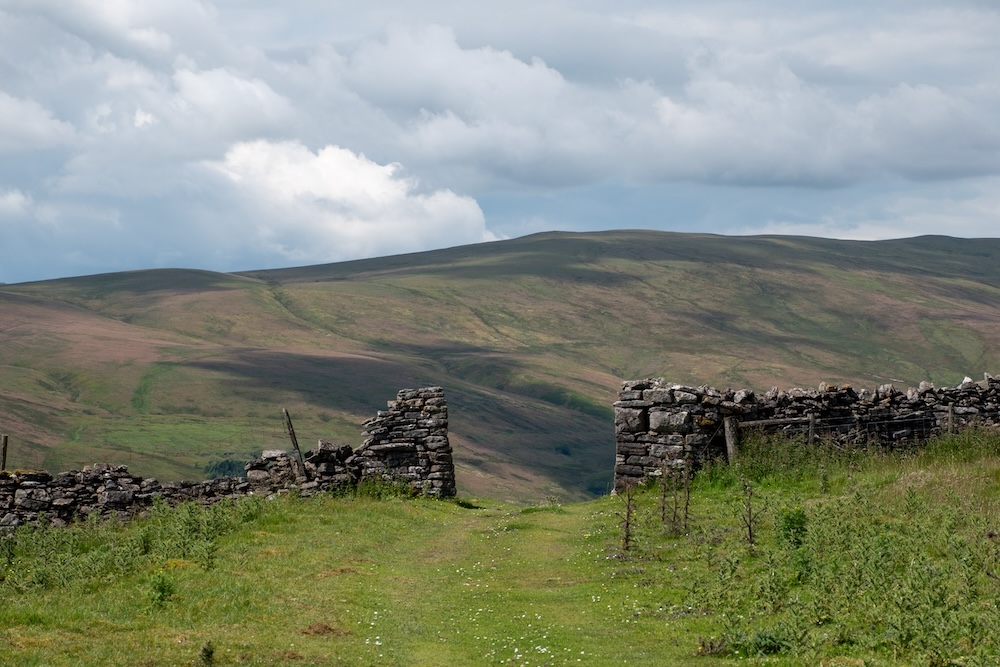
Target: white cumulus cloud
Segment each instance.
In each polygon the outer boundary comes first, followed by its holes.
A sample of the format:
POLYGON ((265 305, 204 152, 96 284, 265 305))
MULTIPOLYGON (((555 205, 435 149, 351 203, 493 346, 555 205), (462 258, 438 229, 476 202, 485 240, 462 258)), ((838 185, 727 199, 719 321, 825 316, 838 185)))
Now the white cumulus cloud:
POLYGON ((482 212, 474 200, 446 190, 420 192, 415 181, 402 175, 399 164, 380 165, 343 147, 326 146, 314 153, 301 143, 260 141, 242 142, 229 149, 224 159, 209 166, 227 177, 241 200, 248 201, 256 227, 253 242, 294 261, 327 261, 486 241, 493 238, 486 228, 482 212))

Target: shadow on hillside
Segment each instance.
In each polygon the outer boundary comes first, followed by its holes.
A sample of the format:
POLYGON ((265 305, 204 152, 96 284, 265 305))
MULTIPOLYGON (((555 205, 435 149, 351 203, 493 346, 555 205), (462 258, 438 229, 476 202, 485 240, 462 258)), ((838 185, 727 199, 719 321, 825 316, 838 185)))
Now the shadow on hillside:
POLYGON ((433 385, 436 378, 419 367, 372 357, 330 357, 265 350, 243 350, 225 357, 190 361, 184 365, 222 373, 242 379, 229 382, 227 387, 232 393, 255 402, 266 403, 285 393, 297 394, 300 399, 314 406, 364 413, 382 409, 386 400, 393 399, 399 388, 433 385))
MULTIPOLYGON (((222 359, 192 361, 185 365, 224 374, 235 379, 227 382, 227 390, 245 399, 262 404, 273 403, 276 396, 291 393, 312 406, 372 415, 396 395, 398 389, 434 385, 444 386, 449 405, 450 429, 513 466, 528 468, 542 473, 563 487, 588 495, 604 494, 614 459, 614 434, 611 410, 574 396, 558 394, 558 388, 545 385, 491 387, 489 381, 512 374, 519 364, 508 359, 506 365, 494 355, 484 378, 466 368, 454 374, 443 365, 431 361, 415 360, 411 363, 371 357, 329 357, 268 351, 244 350, 222 359)), ((461 348, 466 355, 472 352, 466 347, 461 348)))

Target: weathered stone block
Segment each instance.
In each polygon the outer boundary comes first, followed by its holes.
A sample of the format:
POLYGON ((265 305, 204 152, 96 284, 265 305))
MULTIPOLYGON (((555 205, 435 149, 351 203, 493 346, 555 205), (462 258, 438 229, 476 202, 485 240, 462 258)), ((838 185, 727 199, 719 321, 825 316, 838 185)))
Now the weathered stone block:
POLYGON ((665 405, 674 403, 674 398, 671 390, 664 388, 659 388, 655 389, 647 389, 642 391, 642 399, 657 405, 665 405))
POLYGON ((117 507, 122 507, 132 502, 134 494, 130 491, 121 489, 114 489, 112 488, 98 493, 97 499, 99 504, 116 506, 117 507))
POLYGON ((647 408, 653 405, 650 401, 640 400, 620 401, 622 400, 614 402, 613 407, 618 408, 647 408))
POLYGON ((50 502, 28 497, 15 499, 14 506, 21 511, 30 512, 36 512, 45 510, 50 507, 50 502))
POLYGON ((688 391, 678 390, 673 391, 674 400, 679 404, 690 404, 699 402, 699 396, 696 394, 688 391))
POLYGON ((639 443, 633 444, 619 444, 617 450, 618 454, 624 454, 627 456, 645 456, 649 449, 648 445, 646 445, 639 443))
POLYGON ((641 409, 621 407, 615 407, 615 421, 616 429, 626 431, 632 433, 636 433, 648 431, 648 417, 645 409, 641 409))
MULTIPOLYGON (((676 415, 681 414, 687 415, 687 412, 679 413, 667 410, 658 410, 654 409, 649 411, 649 430, 658 433, 672 433, 678 431, 678 423, 676 415)), ((686 426, 686 422, 680 422, 680 426, 686 426)))
POLYGON ((407 441, 395 441, 370 445, 363 452, 376 453, 392 452, 396 453, 407 452, 416 452, 416 447, 414 443, 407 441))
POLYGON ((655 457, 661 460, 666 459, 678 459, 683 458, 684 450, 683 445, 666 445, 659 444, 650 446, 649 455, 655 457))

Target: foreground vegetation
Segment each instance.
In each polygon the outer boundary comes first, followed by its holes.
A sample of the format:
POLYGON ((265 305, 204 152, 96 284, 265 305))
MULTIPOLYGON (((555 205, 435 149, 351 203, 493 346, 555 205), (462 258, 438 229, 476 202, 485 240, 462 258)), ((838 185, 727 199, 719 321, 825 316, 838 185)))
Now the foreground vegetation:
POLYGON ((749 442, 738 466, 709 464, 686 485, 683 480, 589 502, 521 507, 469 498, 453 502, 401 498, 378 486, 349 497, 255 499, 214 507, 156 508, 149 517, 124 526, 87 522, 69 529, 23 529, 0 543, 0 665, 306 665, 664 664, 887 665, 996 665, 1000 657, 1000 437, 973 430, 908 455, 850 452, 786 441, 749 442))

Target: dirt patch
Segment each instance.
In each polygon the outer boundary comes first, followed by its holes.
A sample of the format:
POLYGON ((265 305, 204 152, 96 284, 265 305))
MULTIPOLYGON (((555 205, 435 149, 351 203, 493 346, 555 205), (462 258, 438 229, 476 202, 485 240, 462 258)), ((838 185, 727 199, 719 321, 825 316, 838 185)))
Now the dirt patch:
POLYGON ((348 636, 353 633, 349 630, 333 626, 326 623, 320 622, 308 626, 299 631, 302 634, 312 636, 330 636, 341 637, 348 636))
POLYGON ((365 574, 352 567, 348 567, 344 566, 326 570, 316 574, 316 578, 325 578, 335 576, 350 574, 365 574))

